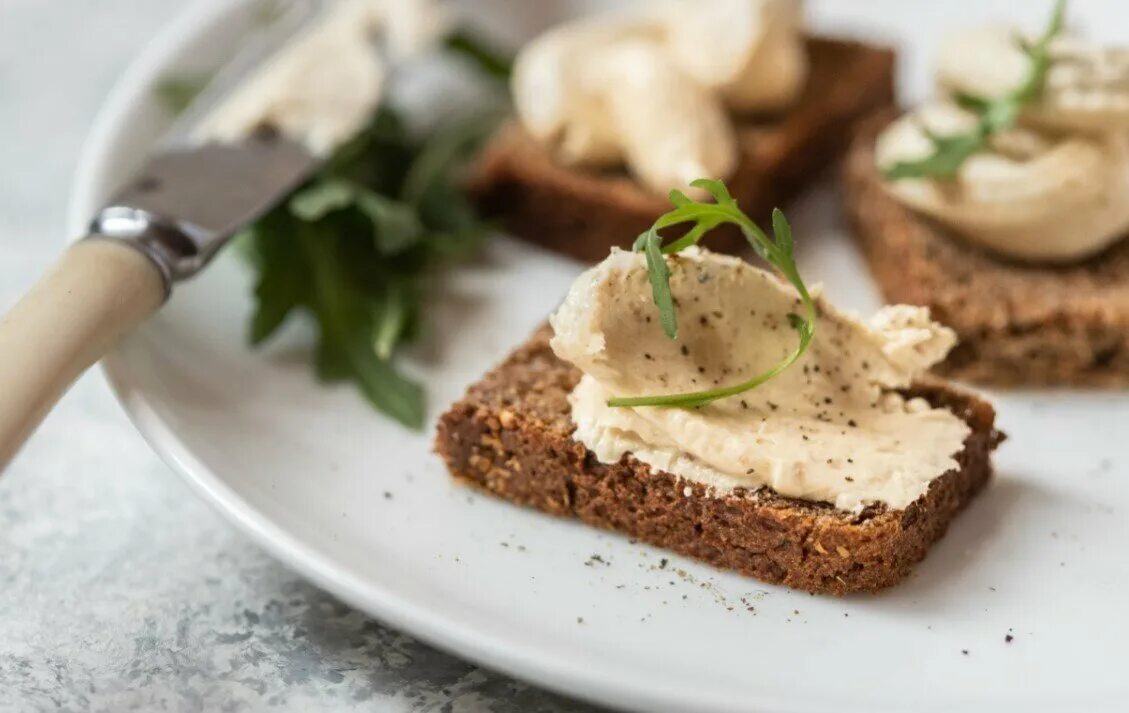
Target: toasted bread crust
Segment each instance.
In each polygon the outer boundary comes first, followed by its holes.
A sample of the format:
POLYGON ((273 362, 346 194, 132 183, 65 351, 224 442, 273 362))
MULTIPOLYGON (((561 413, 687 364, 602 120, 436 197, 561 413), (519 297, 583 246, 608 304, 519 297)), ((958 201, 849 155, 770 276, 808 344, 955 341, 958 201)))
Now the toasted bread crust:
MULTIPOLYGON (((500 131, 482 152, 470 182, 470 191, 484 214, 501 219, 511 233, 537 244, 591 263, 605 258, 612 246, 624 247, 671 207, 666 196, 650 192, 622 171, 600 172, 566 167, 556 163, 546 151, 512 122, 500 131)), ((803 95, 783 116, 769 119, 742 118, 737 126, 741 157, 737 171, 727 182, 733 195, 754 219, 765 219, 773 208, 786 204, 847 149, 854 123, 877 109, 893 103, 894 52, 851 42, 810 38, 811 73, 803 95)), ((707 239, 710 248, 733 251, 744 243, 736 230, 718 230, 707 239)))
POLYGON ((1003 437, 994 429, 994 411, 987 402, 938 382, 915 388, 915 393, 953 411, 968 422, 972 430, 957 458, 960 468, 936 478, 926 494, 902 511, 875 506, 858 515, 818 503, 783 497, 769 491, 713 495, 706 487, 651 468, 627 455, 616 464, 603 464, 574 438, 567 397, 581 373, 555 356, 548 345, 550 329, 543 328, 474 386, 440 420, 435 447, 456 478, 517 503, 557 515, 577 517, 585 522, 767 581, 818 593, 840 594, 881 589, 901 581, 944 533, 950 521, 984 485, 991 473, 989 454, 1003 437))
POLYGON ((934 318, 954 328, 961 343, 937 369, 939 373, 969 381, 1002 386, 1122 386, 1129 385, 1129 239, 1084 262, 1061 266, 1027 265, 1006 260, 970 244, 942 226, 911 211, 886 193, 875 164, 873 147, 877 135, 896 115, 890 110, 876 115, 861 126, 843 168, 842 181, 846 213, 876 281, 889 302, 929 306, 934 318))

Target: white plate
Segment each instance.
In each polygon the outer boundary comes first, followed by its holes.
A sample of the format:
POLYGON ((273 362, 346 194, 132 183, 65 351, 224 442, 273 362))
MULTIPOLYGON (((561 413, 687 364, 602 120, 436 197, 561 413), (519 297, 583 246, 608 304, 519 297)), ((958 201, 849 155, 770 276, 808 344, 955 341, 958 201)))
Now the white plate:
MULTIPOLYGON (((349 388, 322 389, 312 381, 301 347, 308 333, 300 325, 264 354, 243 347, 249 284, 238 262, 229 254, 193 283, 182 286, 169 306, 106 362, 106 371, 126 410, 151 444, 197 491, 270 552, 326 589, 388 623, 470 659, 571 695, 635 709, 697 711, 853 711, 934 710, 1033 711, 1122 709, 1129 690, 1123 664, 1129 657, 1129 530, 1129 473, 1124 440, 1129 404, 1122 393, 1008 395, 999 397, 1000 423, 1012 436, 997 455, 998 477, 906 583, 885 594, 839 599, 812 597, 718 571, 626 540, 480 496, 451 483, 431 450, 431 432, 409 433, 376 414, 349 388)), ((480 261, 450 277, 433 311, 440 335, 414 352, 430 396, 429 424, 471 382, 546 316, 579 268, 575 264, 504 239, 480 261)), ((168 120, 152 103, 148 86, 171 68, 214 62, 254 20, 247 4, 212 3, 176 22, 128 72, 95 128, 76 187, 71 224, 76 234, 110 187, 136 160, 168 120)), ((876 296, 838 223, 833 194, 825 191, 792 210, 806 275, 825 280, 832 297, 857 308, 872 309, 876 296)), ((812 7, 821 26, 847 14, 852 27, 865 27, 867 15, 889 34, 901 29, 918 75, 935 30, 970 20, 968 4, 867 3, 825 1, 812 7)), ((1111 3, 1080 6, 1093 18, 1126 17, 1111 3)), ((1046 10, 1034 3, 1023 12, 1035 19, 1046 10)))

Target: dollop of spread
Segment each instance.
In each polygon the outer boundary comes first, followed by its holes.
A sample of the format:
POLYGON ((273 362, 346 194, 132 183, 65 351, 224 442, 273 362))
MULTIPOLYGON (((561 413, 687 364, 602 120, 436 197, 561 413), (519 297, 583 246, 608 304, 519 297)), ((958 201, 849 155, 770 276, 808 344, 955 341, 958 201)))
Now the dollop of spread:
POLYGON ((268 59, 202 120, 192 134, 196 141, 236 142, 266 127, 300 143, 317 156, 327 156, 361 131, 380 102, 387 72, 386 61, 399 61, 429 46, 449 24, 444 9, 433 0, 342 0, 334 4, 275 55, 268 59), (381 50, 375 42, 381 36, 387 45, 381 50))
MULTIPOLYGON (((1072 37, 1059 37, 1050 44, 1051 65, 1041 94, 1023 107, 1016 128, 992 136, 988 148, 963 162, 954 180, 905 179, 887 182, 888 191, 902 202, 952 228, 966 238, 1007 257, 1025 261, 1070 262, 1096 254, 1129 232, 1129 51, 1094 47, 1072 37)), ((961 32, 943 41, 937 64, 937 83, 942 92, 987 97, 1002 96, 1022 84, 1031 64, 1017 31, 996 27, 961 32)), ((967 132, 975 126, 975 117, 949 100, 928 102, 890 125, 878 138, 875 157, 880 167, 925 157, 934 151, 928 133, 943 136, 967 132)))
MULTIPOLYGON (((1060 131, 1091 131, 1102 132, 1129 128, 1129 49, 1096 46, 1074 36, 1065 35, 1052 40, 1050 51, 1051 64, 1040 94, 1024 107, 1024 121, 1029 124, 1060 131)), ((1020 85, 1025 79, 1031 61, 1023 49, 1025 39, 1013 28, 989 26, 952 34, 943 40, 938 55, 935 75, 938 86, 949 94, 958 92, 987 97, 1002 95, 1020 85)))
MULTIPOLYGON (((887 190, 903 203, 943 223, 970 240, 1009 257, 1033 261, 1062 262, 1086 258, 1125 236, 1129 228, 1129 132, 1079 133, 1048 132, 1027 126, 1020 126, 992 137, 989 150, 972 155, 960 166, 955 181, 908 179, 886 182, 887 190)), ((975 126, 975 118, 949 102, 930 103, 892 123, 879 137, 875 156, 880 166, 924 157, 933 151, 927 132, 942 136, 967 132, 975 126)))
POLYGON ((653 467, 708 486, 721 493, 767 487, 786 496, 830 503, 842 510, 857 511, 875 502, 900 510, 924 494, 932 480, 958 466, 955 459, 971 429, 956 414, 900 392, 955 345, 954 332, 931 321, 924 307, 887 306, 866 324, 817 298, 820 313, 816 338, 799 362, 758 388, 696 408, 615 408, 605 405, 609 397, 681 393, 737 383, 772 367, 795 348, 797 337, 787 317, 801 308, 796 292, 774 276, 738 259, 691 248, 669 258, 672 292, 679 311, 679 336, 673 341, 664 334, 655 310, 644 255, 618 250, 579 277, 552 319, 554 352, 584 372, 570 399, 576 437, 602 462, 613 463, 628 454, 653 467))
POLYGON ((801 34, 801 4, 796 0, 656 0, 616 13, 586 18, 557 27, 529 43, 517 57, 511 82, 516 111, 524 128, 565 164, 598 167, 626 165, 641 183, 659 192, 685 187, 699 177, 728 178, 735 169, 738 151, 730 112, 772 112, 786 108, 799 94, 807 75, 807 57, 801 34))

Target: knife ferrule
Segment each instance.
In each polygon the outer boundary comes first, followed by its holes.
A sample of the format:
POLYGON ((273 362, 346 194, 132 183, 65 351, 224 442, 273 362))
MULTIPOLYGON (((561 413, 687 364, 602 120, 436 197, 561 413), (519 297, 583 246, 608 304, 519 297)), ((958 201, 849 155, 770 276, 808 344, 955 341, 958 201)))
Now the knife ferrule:
POLYGON ((160 271, 168 291, 177 282, 192 277, 206 265, 235 233, 249 225, 308 177, 319 161, 300 145, 277 135, 261 134, 233 144, 210 144, 168 151, 151 157, 138 173, 92 220, 88 238, 117 240, 136 248, 153 262, 160 271))

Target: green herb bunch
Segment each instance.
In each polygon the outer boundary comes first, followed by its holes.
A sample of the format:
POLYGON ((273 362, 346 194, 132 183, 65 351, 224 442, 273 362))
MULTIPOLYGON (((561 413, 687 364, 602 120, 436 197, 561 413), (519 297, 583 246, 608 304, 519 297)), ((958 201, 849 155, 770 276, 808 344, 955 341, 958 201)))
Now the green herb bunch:
POLYGON ((1026 77, 1019 86, 1002 96, 991 98, 958 93, 952 98, 958 105, 976 117, 976 127, 965 133, 942 136, 926 132, 933 145, 933 153, 921 159, 909 161, 899 161, 884 169, 883 174, 889 181, 911 178, 953 179, 962 164, 972 155, 985 149, 993 136, 1014 127, 1023 108, 1041 94, 1051 65, 1050 44, 1062 31, 1067 0, 1057 0, 1049 25, 1040 38, 1032 44, 1020 45, 1030 60, 1026 77))
MULTIPOLYGON (((490 228, 478 218, 459 186, 460 169, 501 119, 495 112, 456 117, 422 135, 410 130, 401 114, 386 101, 363 131, 343 148, 314 176, 237 238, 255 271, 255 306, 248 334, 252 345, 264 344, 295 312, 309 312, 319 329, 314 361, 318 377, 325 381, 353 381, 375 407, 409 427, 421 428, 424 420, 424 395, 421 386, 404 375, 392 362, 396 348, 421 334, 425 290, 436 269, 472 253, 484 240, 490 228)), ((457 29, 443 41, 443 48, 491 79, 504 81, 512 69, 512 61, 464 30, 457 29)), ((174 116, 185 110, 213 78, 209 73, 165 77, 154 87, 157 100, 174 116)))
POLYGON ((806 351, 814 338, 817 309, 796 267, 791 228, 783 213, 777 208, 772 215, 773 237, 769 238, 740 208, 722 181, 698 179, 690 185, 706 190, 714 199, 712 203, 692 200, 681 191, 672 190, 669 197, 675 208, 658 219, 653 226, 636 240, 633 249, 645 253, 654 302, 659 312, 661 325, 669 338, 676 339, 678 330, 676 312, 670 286, 670 272, 666 257, 698 243, 711 230, 726 223, 737 226, 757 254, 780 272, 796 291, 804 308, 805 315, 788 314, 789 324, 797 331, 798 341, 796 349, 770 369, 743 382, 714 389, 669 395, 613 398, 606 403, 612 407, 666 406, 697 407, 756 388, 778 375, 797 361, 806 351), (673 226, 691 224, 685 234, 665 245, 659 231, 673 226))
POLYGON ((423 427, 424 397, 421 386, 399 372, 392 360, 396 347, 420 334, 422 305, 428 277, 438 266, 467 255, 482 244, 487 231, 458 187, 455 170, 475 149, 496 122, 494 116, 455 121, 421 137, 414 136, 396 110, 386 106, 378 111, 368 127, 291 197, 253 225, 244 236, 257 277, 254 292, 256 304, 250 327, 250 341, 257 346, 269 338, 290 316, 303 309, 314 317, 319 332, 314 361, 318 377, 325 381, 352 380, 375 407, 411 428, 423 427))

